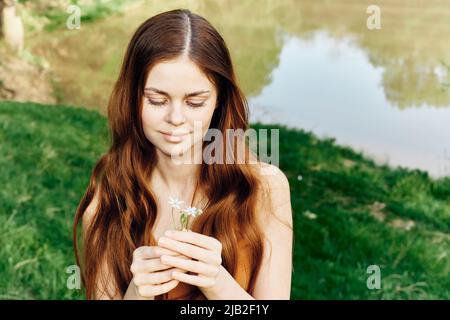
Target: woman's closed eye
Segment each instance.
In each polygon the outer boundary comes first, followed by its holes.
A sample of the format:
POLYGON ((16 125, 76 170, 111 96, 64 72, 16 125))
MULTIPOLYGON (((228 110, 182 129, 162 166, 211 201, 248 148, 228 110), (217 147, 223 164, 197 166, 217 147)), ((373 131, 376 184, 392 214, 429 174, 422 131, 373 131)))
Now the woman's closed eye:
POLYGON ((205 101, 187 101, 187 104, 190 106, 195 108, 204 106, 205 105, 205 101))
MULTIPOLYGON (((148 103, 154 105, 158 106, 162 106, 168 103, 168 100, 166 99, 163 100, 159 99, 152 99, 149 97, 147 97, 147 99, 148 103)), ((204 100, 202 101, 186 101, 186 104, 193 108, 196 108, 201 107, 205 105, 205 101, 204 100)))
POLYGON ((164 105, 169 101, 165 99, 164 100, 158 99, 152 99, 149 97, 147 97, 147 100, 149 104, 160 106, 164 105))

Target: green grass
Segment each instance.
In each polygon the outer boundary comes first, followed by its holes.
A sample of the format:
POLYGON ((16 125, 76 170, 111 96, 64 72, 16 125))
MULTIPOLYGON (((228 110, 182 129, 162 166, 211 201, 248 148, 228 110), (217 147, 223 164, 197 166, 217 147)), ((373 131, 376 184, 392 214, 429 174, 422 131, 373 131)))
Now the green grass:
MULTIPOLYGON (((280 127, 280 167, 289 178, 294 216, 295 242, 292 299, 450 299, 450 232, 450 178, 433 181, 423 172, 379 166, 350 149, 337 146, 332 139, 317 139, 312 133, 280 127), (369 265, 378 265, 381 269, 381 290, 369 290, 366 285, 367 275, 366 270, 369 265), (392 226, 395 222, 413 220, 414 226, 409 230, 392 226), (375 217, 384 216, 383 222, 375 217)), ((81 291, 66 289, 67 267, 75 263, 71 244, 71 228, 74 212, 87 184, 93 165, 108 146, 107 120, 96 112, 64 106, 47 106, 30 103, 0 102, 0 183, 2 187, 0 195, 0 298, 31 299, 79 299, 84 297, 81 291)), ((254 125, 254 128, 279 128, 278 126, 254 125)))
POLYGON ((2 169, 0 175, 1 192, 0 201, 0 298, 46 299, 81 298, 81 293, 66 289, 66 268, 75 263, 72 247, 71 230, 74 213, 87 182, 92 167, 99 156, 107 147, 107 133, 105 120, 95 112, 59 106, 43 106, 34 104, 0 103, 0 165, 2 169))

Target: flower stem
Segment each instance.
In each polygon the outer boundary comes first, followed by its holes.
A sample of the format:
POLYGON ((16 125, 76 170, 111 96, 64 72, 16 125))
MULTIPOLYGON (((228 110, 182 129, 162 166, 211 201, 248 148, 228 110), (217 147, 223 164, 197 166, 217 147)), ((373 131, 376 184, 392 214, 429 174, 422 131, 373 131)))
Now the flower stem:
POLYGON ((173 208, 172 206, 172 214, 173 228, 176 229, 175 221, 174 217, 173 208))
POLYGON ((190 215, 187 215, 186 222, 186 229, 189 229, 189 219, 190 215))

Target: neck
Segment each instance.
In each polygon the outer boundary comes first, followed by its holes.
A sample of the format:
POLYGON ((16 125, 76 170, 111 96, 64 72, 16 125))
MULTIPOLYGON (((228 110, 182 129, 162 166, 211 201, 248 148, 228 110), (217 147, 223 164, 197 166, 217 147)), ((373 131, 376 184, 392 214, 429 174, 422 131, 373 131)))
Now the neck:
POLYGON ((186 196, 192 193, 197 183, 200 171, 201 165, 200 163, 185 164, 184 162, 178 163, 169 156, 160 152, 157 152, 158 156, 157 161, 152 174, 156 180, 158 185, 164 188, 170 197, 177 197, 186 201, 191 199, 186 199, 186 196))

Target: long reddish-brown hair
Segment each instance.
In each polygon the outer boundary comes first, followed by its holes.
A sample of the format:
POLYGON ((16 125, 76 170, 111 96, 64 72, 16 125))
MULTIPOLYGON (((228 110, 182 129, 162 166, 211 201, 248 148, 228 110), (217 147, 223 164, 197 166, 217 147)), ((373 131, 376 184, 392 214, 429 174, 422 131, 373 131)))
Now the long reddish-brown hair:
MULTIPOLYGON (((127 48, 121 70, 110 97, 108 107, 108 119, 112 142, 108 152, 102 156, 95 166, 86 191, 78 207, 74 220, 73 237, 75 253, 78 265, 82 267, 82 277, 87 299, 94 299, 102 262, 106 262, 112 279, 102 279, 101 288, 107 288, 106 282, 112 283, 122 298, 132 278, 131 267, 133 250, 144 245, 157 245, 151 231, 157 216, 157 207, 154 196, 148 182, 156 160, 155 146, 144 136, 141 120, 142 103, 145 82, 150 68, 158 62, 174 58, 184 53, 194 61, 217 88, 218 96, 218 106, 213 114, 210 127, 224 132, 228 129, 248 129, 248 107, 246 99, 238 87, 229 51, 223 39, 213 26, 202 17, 187 10, 173 10, 156 15, 147 20, 137 29, 127 48), (79 222, 97 192, 98 202, 95 214, 83 238, 82 255, 78 252, 77 229, 79 222)), ((246 161, 242 164, 201 163, 198 186, 207 197, 208 203, 203 213, 194 220, 191 230, 217 238, 222 244, 222 264, 234 277, 238 271, 238 251, 245 245, 249 253, 246 257, 251 274, 246 289, 251 295, 261 265, 264 247, 264 237, 258 224, 255 209, 261 180, 254 166, 246 161)), ((201 291, 193 285, 185 299, 206 299, 201 291)), ((168 295, 160 295, 155 299, 164 299, 168 295)), ((228 145, 223 141, 222 146, 228 145)))

